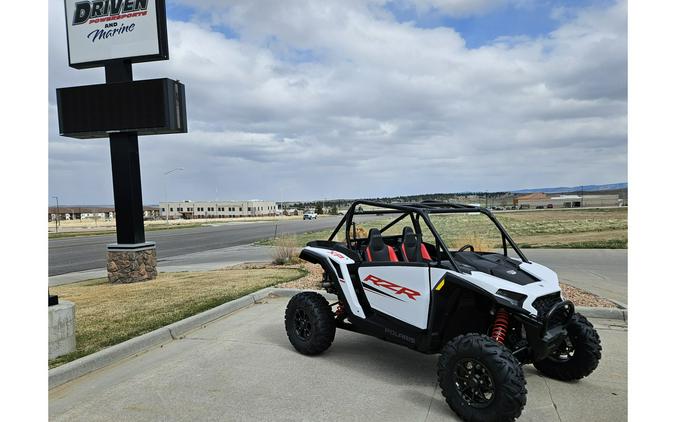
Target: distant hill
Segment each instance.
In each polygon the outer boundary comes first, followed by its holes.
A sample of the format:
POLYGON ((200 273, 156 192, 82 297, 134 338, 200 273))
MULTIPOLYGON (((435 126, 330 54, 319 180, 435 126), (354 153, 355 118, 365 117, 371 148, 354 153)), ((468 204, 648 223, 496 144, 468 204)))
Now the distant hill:
POLYGON ((528 189, 514 190, 509 192, 516 193, 532 193, 536 192, 551 193, 576 192, 580 191, 589 192, 603 191, 612 190, 627 189, 628 183, 616 183, 614 184, 592 185, 586 185, 570 187, 554 187, 542 188, 528 189))

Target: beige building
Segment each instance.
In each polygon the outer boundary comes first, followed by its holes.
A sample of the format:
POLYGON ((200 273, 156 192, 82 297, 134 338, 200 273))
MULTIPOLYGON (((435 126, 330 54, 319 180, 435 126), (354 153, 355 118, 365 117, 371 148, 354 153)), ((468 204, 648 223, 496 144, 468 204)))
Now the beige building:
POLYGON ((596 207, 623 206, 623 200, 619 198, 619 194, 587 194, 583 195, 571 194, 559 194, 549 195, 542 193, 533 193, 514 198, 514 205, 521 209, 552 208, 565 208, 596 207))
POLYGON ((230 218, 278 215, 279 211, 276 202, 272 201, 254 200, 248 201, 193 201, 161 202, 159 209, 160 217, 165 218, 173 219, 214 218, 230 218))
POLYGON ((49 221, 53 221, 57 220, 62 221, 79 220, 90 219, 95 220, 99 219, 104 220, 110 220, 114 218, 114 208, 108 207, 91 207, 69 206, 51 207, 48 208, 48 215, 49 221))

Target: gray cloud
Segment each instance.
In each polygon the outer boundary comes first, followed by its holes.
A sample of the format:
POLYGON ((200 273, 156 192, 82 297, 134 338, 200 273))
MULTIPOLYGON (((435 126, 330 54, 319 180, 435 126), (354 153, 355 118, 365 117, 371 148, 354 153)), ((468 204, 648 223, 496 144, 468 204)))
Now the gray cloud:
MULTIPOLYGON (((424 29, 396 21, 382 6, 385 1, 268 2, 233 1, 229 2, 183 1, 211 12, 192 22, 169 22, 171 61, 134 65, 136 78, 171 77, 186 83, 190 134, 146 137, 140 141, 144 196, 147 203, 162 200, 165 180, 171 198, 259 198, 292 199, 375 196, 394 194, 469 190, 494 190, 534 186, 626 181, 626 6, 623 0, 610 8, 588 8, 543 38, 503 38, 477 49, 467 49, 461 36, 451 28, 424 29), (212 30, 215 24, 234 28, 241 37, 234 40, 212 30), (186 168, 165 178, 162 173, 176 167, 186 168)), ((74 141, 58 137, 53 90, 59 86, 103 82, 102 69, 78 71, 67 68, 62 5, 50 1, 50 193, 69 203, 112 203, 107 140, 74 141)))

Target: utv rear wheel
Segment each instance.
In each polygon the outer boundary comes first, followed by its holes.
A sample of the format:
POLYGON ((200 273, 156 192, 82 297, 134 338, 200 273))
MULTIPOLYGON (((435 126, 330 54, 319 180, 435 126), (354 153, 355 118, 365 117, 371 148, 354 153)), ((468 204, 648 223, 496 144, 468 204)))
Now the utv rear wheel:
POLYGON ((333 343, 336 327, 334 316, 326 299, 318 293, 310 292, 303 292, 292 297, 287 306, 285 314, 285 324, 287 335, 292 345, 302 354, 311 355, 321 354, 333 343))
POLYGON ((448 342, 441 352, 438 369, 438 378, 442 393, 451 409, 464 420, 472 422, 512 421, 519 417, 526 403, 526 383, 522 369, 515 357, 501 344, 486 335, 476 334, 468 334, 459 336, 448 342))
POLYGON ((583 316, 576 313, 568 324, 567 329, 568 335, 554 353, 545 359, 534 363, 537 370, 549 377, 564 381, 578 380, 592 373, 597 367, 601 358, 601 344, 599 336, 591 323, 583 316))

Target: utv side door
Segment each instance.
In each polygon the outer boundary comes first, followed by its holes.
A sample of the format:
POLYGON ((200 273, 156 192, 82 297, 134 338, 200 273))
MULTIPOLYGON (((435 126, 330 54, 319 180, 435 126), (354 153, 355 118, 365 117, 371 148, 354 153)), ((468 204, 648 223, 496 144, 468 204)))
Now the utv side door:
POLYGON ((369 303, 372 308, 387 315, 422 329, 426 329, 429 310, 430 293, 429 276, 429 267, 427 263, 383 262, 363 262, 358 270, 359 279, 369 303))

